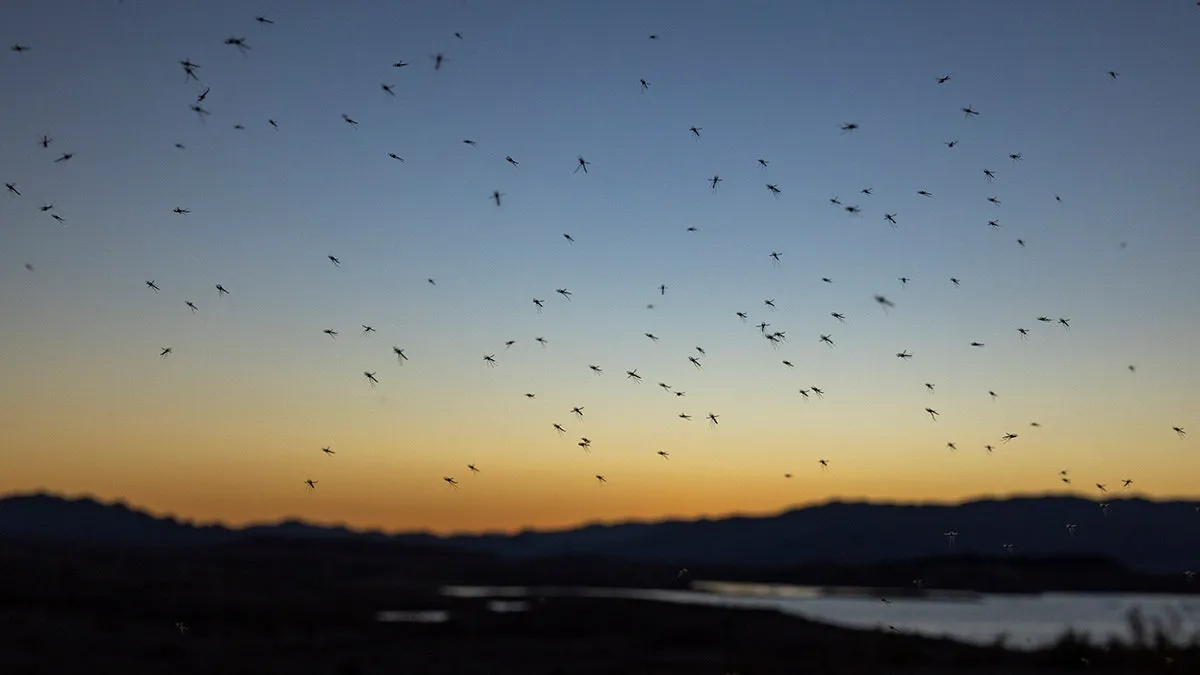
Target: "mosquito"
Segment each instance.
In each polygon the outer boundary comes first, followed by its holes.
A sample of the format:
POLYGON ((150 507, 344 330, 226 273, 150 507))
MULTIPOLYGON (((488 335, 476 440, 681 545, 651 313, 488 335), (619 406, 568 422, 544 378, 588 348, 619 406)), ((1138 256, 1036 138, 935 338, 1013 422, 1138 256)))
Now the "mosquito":
POLYGON ((480 470, 473 464, 468 464, 467 467, 472 473, 472 474, 476 474, 480 473, 480 470))
POLYGON ((196 313, 198 310, 198 308, 193 302, 189 301, 185 301, 185 305, 193 312, 191 313, 196 313))
POLYGON ((583 412, 584 408, 583 406, 579 406, 572 408, 570 412, 576 415, 577 418, 581 419, 585 416, 583 412))
POLYGON ((989 169, 983 169, 982 171, 985 176, 986 181, 990 183, 994 181, 995 177, 995 173, 989 169))
POLYGON ((171 347, 163 347, 160 352, 160 359, 164 359, 174 351, 171 347))
POLYGON ((393 152, 389 152, 388 154, 387 152, 388 157, 401 162, 404 162, 405 160, 397 154, 393 152))
POLYGON ((775 267, 779 267, 781 263, 781 256, 782 254, 776 251, 772 251, 768 256, 772 259, 772 263, 775 267))
POLYGON ((188 107, 196 113, 201 121, 205 122, 205 116, 212 114, 210 112, 198 104, 194 104, 188 107))
POLYGON ((570 243, 574 243, 575 241, 573 237, 568 233, 563 233, 563 237, 570 243))
POLYGON ((658 342, 659 338, 653 334, 646 332, 648 333, 644 333, 644 336, 654 342, 658 342))
POLYGON ((364 324, 360 325, 363 329, 362 334, 364 337, 368 334, 376 331, 374 327, 367 325, 364 324))
POLYGON ((859 130, 859 124, 853 122, 849 122, 843 124, 840 128, 842 133, 850 133, 859 130))
POLYGON ((74 153, 64 153, 52 162, 56 163, 60 163, 65 162, 70 160, 74 157, 74 153))
POLYGON ((155 291, 156 293, 160 291, 160 288, 156 284, 154 280, 145 281, 145 285, 155 291))
POLYGON ((842 323, 845 323, 845 315, 841 313, 837 312, 833 312, 829 315, 842 323))
POLYGON ((659 450, 656 454, 662 457, 667 460, 671 459, 670 458, 669 452, 663 450, 659 450))
POLYGON ((910 359, 914 356, 906 350, 896 353, 896 357, 902 359, 910 359))
POLYGON ((173 209, 174 213, 181 215, 185 215, 190 213, 190 209, 180 208, 182 207, 177 207, 173 209))
POLYGON ((382 82, 380 86, 382 91, 395 98, 394 85, 390 85, 382 82))
POLYGON ((590 369, 597 375, 601 375, 603 372, 602 368, 596 365, 589 365, 589 369, 590 369))
POLYGON ((772 194, 776 199, 781 193, 781 191, 776 184, 767 184, 766 187, 772 194))
POLYGON ((1134 481, 1131 479, 1122 479, 1122 483, 1123 487, 1127 489, 1131 486, 1134 481))
POLYGON ((596 474, 595 477, 598 481, 598 483, 602 485, 607 483, 607 479, 604 475, 596 474))
POLYGON ((338 336, 338 331, 331 329, 325 329, 321 331, 331 337, 331 338, 336 340, 337 334, 338 336))
POLYGON ((541 313, 544 306, 544 301, 533 297, 533 302, 539 314, 541 313))
POLYGON ((497 207, 501 207, 501 199, 505 193, 502 193, 495 189, 490 197, 495 203, 497 207))
POLYGON ((1020 153, 1011 153, 1008 156, 1011 160, 1016 161, 1021 161, 1022 159, 1022 154, 1020 153))
POLYGON ((316 485, 319 481, 310 479, 303 481, 303 483, 308 491, 311 492, 315 490, 316 485))
POLYGON ((937 84, 943 84, 951 79, 951 74, 940 76, 936 78, 937 84))
POLYGON ((336 452, 332 450, 330 446, 321 447, 321 451, 328 456, 332 456, 336 454, 336 452))
POLYGON ((578 171, 583 170, 586 175, 588 172, 587 166, 591 164, 591 162, 586 160, 581 154, 577 159, 578 165, 573 173, 577 173, 578 171))
POLYGON ((701 136, 700 132, 702 128, 693 126, 688 129, 697 139, 701 136))
POLYGON ((344 122, 353 127, 357 128, 359 123, 348 115, 344 113, 340 115, 344 122))
POLYGON ((686 421, 691 421, 692 417, 686 413, 679 413, 678 417, 686 421))
POLYGON ((699 370, 703 369, 701 364, 698 358, 694 356, 688 356, 687 358, 689 362, 691 362, 694 367, 699 370))
POLYGON ((937 421, 936 417, 941 413, 931 408, 926 407, 925 410, 931 417, 932 421, 937 421))
POLYGON ((875 295, 874 300, 885 309, 892 308, 895 306, 893 302, 889 300, 883 295, 875 295))
POLYGON ((223 295, 227 295, 230 293, 219 283, 214 285, 217 291, 218 289, 218 297, 221 297, 223 295))
POLYGON ((1017 438, 1019 435, 1012 433, 1005 433, 1001 438, 1002 443, 1006 444, 1010 441, 1017 438))
POLYGON ((641 86, 641 90, 644 91, 648 90, 648 89, 650 85, 647 80, 643 79, 639 80, 641 86))
POLYGON ((964 114, 965 117, 978 116, 980 113, 974 110, 972 106, 967 106, 960 109, 964 114))
POLYGON ((828 334, 822 334, 819 338, 819 342, 825 343, 831 348, 835 346, 834 342, 828 334))
POLYGON ((455 489, 459 488, 459 483, 452 477, 442 477, 443 481, 447 483, 451 487, 455 489))
POLYGON ((496 367, 496 362, 493 354, 488 354, 484 356, 483 355, 482 359, 488 367, 496 367))
POLYGON ((340 267, 340 259, 332 255, 328 255, 327 257, 332 264, 336 267, 340 267))
POLYGON ((560 424, 554 422, 553 427, 561 437, 565 432, 565 428, 560 424))
POLYGON ((759 158, 758 160, 757 158, 757 163, 764 169, 768 167, 769 161, 761 158, 759 158))
POLYGON ((714 175, 709 181, 713 192, 717 190, 719 183, 723 181, 718 175, 714 175))
POLYGON ((1185 438, 1187 434, 1183 428, 1179 426, 1173 426, 1172 429, 1181 438, 1185 438))
POLYGON ((932 383, 927 383, 929 382, 925 383, 924 384, 925 388, 929 391, 930 394, 935 393, 935 385, 932 383))
POLYGON ((897 214, 893 213, 885 213, 884 217, 887 222, 895 229, 897 225, 897 222, 895 218, 897 214))
POLYGON ((953 442, 947 442, 947 448, 955 452, 957 451, 957 447, 955 443, 953 442))
POLYGON ((20 196, 23 194, 17 190, 15 184, 11 183, 5 183, 5 187, 9 193, 15 196, 20 196))
POLYGON ((572 294, 569 290, 565 289, 556 289, 555 292, 561 295, 569 301, 572 294))
POLYGON ((714 428, 718 423, 719 415, 714 414, 710 412, 706 417, 706 418, 714 428))
MULTIPOLYGON (((195 72, 200 66, 190 61, 190 59, 185 59, 178 62, 183 68, 185 72, 185 83, 190 80, 200 81, 195 72)), ((47 141, 42 147, 46 147, 47 141)))
POLYGON ((918 195, 927 197, 928 198, 932 198, 933 194, 925 190, 920 190, 916 192, 918 195))
POLYGON ((235 46, 240 50, 244 57, 252 47, 245 43, 245 38, 237 37, 230 37, 225 40, 223 44, 235 46))
POLYGON ((365 376, 369 383, 372 389, 374 389, 378 383, 377 379, 374 372, 363 371, 363 375, 365 376))
POLYGON ((626 371, 627 379, 631 379, 637 382, 641 382, 642 380, 641 376, 637 374, 637 368, 632 370, 626 371))

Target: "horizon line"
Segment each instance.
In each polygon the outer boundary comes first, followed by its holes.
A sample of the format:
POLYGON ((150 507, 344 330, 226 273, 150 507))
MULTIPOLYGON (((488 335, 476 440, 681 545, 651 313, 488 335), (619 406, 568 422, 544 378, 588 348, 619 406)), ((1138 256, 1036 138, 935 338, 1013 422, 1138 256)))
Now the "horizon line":
MULTIPOLYGON (((515 528, 511 530, 458 530, 441 533, 428 530, 408 530, 386 531, 376 528, 360 528, 344 522, 324 522, 308 520, 300 516, 285 516, 273 521, 254 521, 236 525, 219 520, 201 520, 167 512, 157 512, 147 507, 134 505, 121 498, 106 500, 88 492, 70 494, 39 488, 0 494, 0 502, 24 498, 47 497, 69 502, 89 501, 105 507, 123 507, 130 511, 159 520, 166 520, 199 529, 216 527, 235 532, 261 528, 274 528, 289 524, 297 524, 315 528, 336 529, 359 535, 382 535, 388 537, 423 536, 443 540, 465 537, 511 537, 540 534, 560 534, 597 527, 604 528, 633 525, 649 526, 654 525, 693 523, 745 519, 767 519, 780 517, 793 512, 838 505, 915 507, 956 507, 988 502, 1023 501, 1038 499, 1068 499, 1101 503, 1098 499, 1069 492, 1016 492, 1003 494, 985 493, 956 500, 896 500, 860 498, 829 498, 824 500, 796 504, 770 511, 756 512, 733 511, 720 514, 703 514, 691 516, 664 515, 657 518, 628 518, 617 520, 591 520, 564 527, 540 529, 533 527, 515 528)), ((1191 504, 1200 503, 1195 496, 1170 496, 1152 497, 1132 491, 1103 501, 1140 501, 1164 504, 1176 503, 1191 504)))

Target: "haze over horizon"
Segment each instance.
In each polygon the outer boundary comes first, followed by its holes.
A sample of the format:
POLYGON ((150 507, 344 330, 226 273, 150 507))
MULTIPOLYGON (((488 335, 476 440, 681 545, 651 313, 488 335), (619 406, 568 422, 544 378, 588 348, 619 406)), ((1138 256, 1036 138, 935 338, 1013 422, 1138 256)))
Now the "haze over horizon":
POLYGON ((1200 110, 1200 64, 1193 45, 1200 14, 1193 2, 927 3, 696 3, 688 13, 655 3, 356 3, 340 11, 316 0, 174 4, 18 0, 6 8, 0 31, 0 180, 20 190, 0 197, 0 495, 35 490, 94 495, 202 522, 240 524, 292 517, 365 529, 455 531, 542 529, 595 521, 769 512, 828 500, 957 501, 978 496, 1059 492, 1098 497, 1097 484, 1151 498, 1198 498, 1196 441, 1171 429, 1198 430, 1200 291, 1195 110, 1200 110), (787 333, 774 350, 755 323, 787 333), (207 86, 205 120, 188 108, 207 86), (189 82, 178 62, 200 65, 189 82), (248 52, 222 42, 244 36, 248 52))

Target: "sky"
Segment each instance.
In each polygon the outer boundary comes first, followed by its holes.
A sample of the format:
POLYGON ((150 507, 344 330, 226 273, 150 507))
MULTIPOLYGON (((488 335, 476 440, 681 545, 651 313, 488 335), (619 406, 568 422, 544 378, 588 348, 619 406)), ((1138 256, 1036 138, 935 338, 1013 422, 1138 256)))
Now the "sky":
POLYGON ((1198 163, 1200 9, 1192 2, 764 2, 645 2, 207 0, 203 2, 11 0, 0 19, 0 179, 20 192, 0 195, 0 493, 43 490, 113 499, 199 521, 237 524, 292 518, 390 530, 509 531, 600 521, 768 512, 831 499, 930 501, 1063 490, 1098 498, 1096 482, 1154 497, 1196 497, 1200 448, 1171 427, 1200 430, 1198 163), (207 87, 204 119, 188 108, 207 87), (773 348, 756 323, 787 337, 773 348), (196 63, 199 82, 186 80, 183 59, 196 63), (245 54, 224 40, 244 37, 245 54))

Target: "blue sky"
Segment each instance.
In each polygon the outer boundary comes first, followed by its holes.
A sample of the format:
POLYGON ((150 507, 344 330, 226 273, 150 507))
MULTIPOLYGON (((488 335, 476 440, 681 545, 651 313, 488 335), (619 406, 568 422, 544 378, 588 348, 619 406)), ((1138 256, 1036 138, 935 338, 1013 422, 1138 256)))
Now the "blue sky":
MULTIPOLYGON (((297 513, 318 519, 331 510, 295 488, 309 474, 337 471, 321 485, 343 519, 395 526, 513 527, 543 518, 551 485, 603 472, 641 475, 648 487, 706 472, 773 484, 784 471, 810 474, 817 457, 846 448, 840 475, 821 476, 804 495, 763 487, 751 501, 704 487, 679 513, 773 508, 824 496, 910 497, 922 491, 885 485, 870 470, 920 447, 937 453, 951 434, 979 446, 1016 425, 1044 418, 1036 457, 1016 458, 1012 475, 974 463, 952 474, 961 494, 1012 489, 1054 488, 1059 463, 1096 464, 1095 472, 1157 471, 1165 494, 1186 460, 1170 427, 1197 417, 1195 334, 1200 322, 1194 111, 1200 109, 1200 67, 1193 44, 1200 12, 1191 2, 820 2, 583 3, 573 2, 69 2, 16 0, 5 7, 0 40, 32 49, 0 54, 0 181, 15 183, 22 197, 0 196, 0 381, 6 490, 42 487, 124 496, 158 508, 234 520, 297 513), (409 475, 414 505, 449 509, 438 479, 479 460, 514 471, 505 489, 531 495, 523 512, 497 507, 508 492, 472 496, 443 516, 391 518, 381 475, 409 475), (550 424, 586 403, 615 457, 560 457, 550 424), (712 453, 704 467, 639 465, 643 447, 712 453), (722 439, 673 426, 680 402, 698 417, 720 411, 722 439), (337 438, 373 455, 375 465, 344 451, 336 469, 311 452, 337 438), (946 413, 934 432, 926 425, 924 381, 938 381, 946 413), (186 502, 178 486, 205 492, 228 466, 226 501, 186 502), (188 107, 201 89, 177 63, 195 61, 212 115, 202 122, 188 107), (766 319, 790 340, 773 352, 751 324, 766 319), (802 405, 795 390, 815 384, 832 395, 802 405), (1072 332, 1033 321, 1040 314, 1072 319, 1072 332), (709 351, 702 373, 685 361, 697 344, 709 351), (659 380, 689 392, 682 400, 656 390, 659 380), (411 359, 400 371, 390 346, 403 345, 411 359), (871 299, 881 292, 898 305, 884 314, 871 299), (622 374, 633 367, 647 378, 639 391, 622 374), (832 197, 863 209, 854 217, 828 203, 832 197), (382 386, 368 389, 362 371, 378 371, 382 386), (572 173, 579 154, 590 160, 589 174, 572 173), (247 55, 221 42, 244 36, 247 55), (61 226, 36 207, 53 202, 61 226)), ((664 502, 638 491, 579 507, 578 518, 660 514, 664 502)), ((961 461, 935 453, 924 464, 961 461)))

